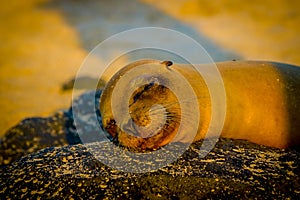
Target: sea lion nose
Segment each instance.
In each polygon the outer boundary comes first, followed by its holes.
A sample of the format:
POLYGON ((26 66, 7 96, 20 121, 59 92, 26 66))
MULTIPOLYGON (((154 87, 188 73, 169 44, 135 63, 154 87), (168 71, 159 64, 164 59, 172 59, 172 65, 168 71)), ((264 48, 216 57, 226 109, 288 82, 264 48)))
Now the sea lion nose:
POLYGON ((105 125, 105 130, 113 137, 115 137, 117 134, 116 127, 117 129, 116 121, 114 119, 110 119, 107 123, 106 127, 105 125))

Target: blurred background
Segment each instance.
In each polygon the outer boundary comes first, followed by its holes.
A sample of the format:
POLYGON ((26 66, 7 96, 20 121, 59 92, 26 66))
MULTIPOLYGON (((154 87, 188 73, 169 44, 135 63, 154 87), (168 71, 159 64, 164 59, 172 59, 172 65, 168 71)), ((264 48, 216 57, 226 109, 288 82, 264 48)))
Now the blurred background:
MULTIPOLYGON (((299 15, 300 1, 294 0, 254 0, 250 1, 236 0, 167 0, 161 1, 155 0, 27 0, 3 1, 0 8, 0 109, 0 137, 10 127, 27 117, 38 116, 47 116, 58 110, 67 108, 71 105, 72 90, 63 91, 61 87, 75 76, 85 58, 96 45, 112 35, 132 28, 148 26, 162 27, 176 30, 188 35, 200 43, 215 61, 238 59, 265 60, 282 62, 300 65, 300 13, 299 15)), ((105 61, 111 59, 113 55, 103 55, 99 59, 105 61)))

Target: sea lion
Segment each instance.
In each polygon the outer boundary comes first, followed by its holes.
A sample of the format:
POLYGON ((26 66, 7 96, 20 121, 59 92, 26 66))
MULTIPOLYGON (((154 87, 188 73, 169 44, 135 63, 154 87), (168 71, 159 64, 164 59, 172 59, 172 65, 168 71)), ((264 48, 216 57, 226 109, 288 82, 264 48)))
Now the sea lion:
MULTIPOLYGON (((196 135, 192 140, 196 141, 204 138, 208 129, 211 118, 211 97, 205 81, 192 65, 182 64, 174 64, 169 61, 142 60, 129 64, 116 73, 105 86, 100 101, 100 110, 102 118, 103 126, 108 133, 122 145, 131 148, 141 150, 151 150, 159 148, 171 142, 177 141, 184 142, 191 137, 189 124, 184 124, 183 137, 173 140, 179 129, 182 109, 189 103, 179 104, 176 94, 166 86, 166 83, 175 85, 181 84, 180 81, 169 80, 158 74, 166 74, 172 77, 176 74, 182 75, 188 82, 197 96, 198 108, 201 114, 196 135), (117 106, 112 107, 112 93, 119 80, 125 76, 128 71, 138 68, 146 64, 148 68, 143 68, 141 74, 137 74, 137 80, 128 78, 128 83, 122 83, 123 88, 117 91, 119 97, 117 106), (162 121, 159 129, 151 132, 140 129, 138 127, 146 127, 150 124, 160 125, 158 121, 162 121), (156 65, 161 68, 156 76, 148 77, 146 72, 156 65), (113 113, 113 109, 119 110, 117 121, 113 113), (121 98, 130 91, 129 99, 121 98), (143 84, 138 85, 136 82, 143 80, 143 84), (130 105, 125 110, 121 105, 130 105), (135 89, 127 90, 128 87, 135 87, 135 89), (127 110, 129 114, 124 114, 127 110)), ((259 144, 279 148, 285 148, 300 144, 300 67, 280 63, 260 61, 229 61, 216 63, 223 80, 226 93, 226 115, 221 137, 246 140, 259 144)), ((192 115, 188 121, 193 122, 192 115)))

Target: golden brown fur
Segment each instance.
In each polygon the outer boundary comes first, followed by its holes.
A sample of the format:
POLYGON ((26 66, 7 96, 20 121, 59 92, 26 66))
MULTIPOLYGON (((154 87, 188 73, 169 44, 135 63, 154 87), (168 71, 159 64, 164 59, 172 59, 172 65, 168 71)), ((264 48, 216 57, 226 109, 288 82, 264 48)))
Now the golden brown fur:
MULTIPOLYGON (((267 62, 244 61, 216 63, 223 79, 226 93, 226 117, 221 136, 229 138, 247 140, 259 144, 280 148, 284 148, 300 144, 300 68, 293 66, 284 64, 267 62)), ((130 120, 127 115, 123 115, 124 121, 118 126, 114 119, 111 104, 112 92, 118 80, 129 70, 144 64, 161 65, 162 73, 167 73, 172 74, 178 73, 185 77, 194 90, 197 97, 200 115, 200 119, 198 131, 195 140, 203 139, 208 129, 211 118, 211 96, 203 78, 190 65, 170 65, 170 63, 161 63, 157 61, 140 61, 129 65, 118 72, 108 83, 102 94, 100 105, 100 109, 103 120, 104 128, 123 145, 129 147, 142 150, 149 149, 155 149, 165 145, 172 141, 178 141, 185 142, 190 141, 190 128, 189 124, 184 124, 184 128, 180 137, 175 137, 180 125, 182 106, 189 106, 188 99, 184 104, 180 105, 176 97, 171 90, 159 83, 169 80, 158 77, 158 82, 153 81, 138 88, 133 92, 130 98, 129 103, 130 120), (152 122, 157 123, 164 120, 166 122, 158 132, 137 131, 137 126, 146 127, 152 122), (166 119, 162 118, 166 115, 166 119)), ((171 84, 181 84, 178 80, 171 84)), ((188 120, 193 121, 193 116, 188 120)), ((125 103, 120 100, 119 104, 125 103)))

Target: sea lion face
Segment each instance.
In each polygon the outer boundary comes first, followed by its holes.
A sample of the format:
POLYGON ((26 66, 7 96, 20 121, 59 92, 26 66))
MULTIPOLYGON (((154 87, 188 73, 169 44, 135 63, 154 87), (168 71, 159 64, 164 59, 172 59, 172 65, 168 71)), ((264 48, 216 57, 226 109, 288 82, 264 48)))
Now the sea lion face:
MULTIPOLYGON (((176 95, 168 88, 164 84, 166 80, 159 75, 155 77, 143 76, 137 78, 139 79, 143 79, 143 82, 148 82, 136 88, 130 96, 128 103, 128 108, 121 107, 117 106, 113 108, 111 106, 111 94, 116 81, 118 77, 113 78, 106 86, 101 97, 100 108, 102 119, 104 129, 116 140, 122 145, 140 151, 157 149, 171 142, 175 135, 180 125, 181 115, 181 110, 176 95), (123 109, 117 113, 120 113, 117 120, 113 115, 112 109, 123 109), (130 114, 125 114, 126 111, 130 114)), ((120 99, 119 104, 125 104, 122 100, 120 99)), ((140 81, 134 79, 130 82, 140 81)), ((116 76, 122 77, 122 73, 116 76)), ((126 87, 130 87, 130 83, 129 85, 126 87)))
POLYGON ((180 121, 180 107, 176 106, 177 98, 170 90, 164 86, 152 82, 137 89, 131 96, 129 103, 129 111, 130 117, 129 119, 125 119, 117 125, 117 123, 112 116, 103 115, 103 123, 104 127, 110 135, 117 139, 120 144, 130 148, 141 150, 157 149, 169 143, 176 134, 176 130, 178 129, 180 121))

